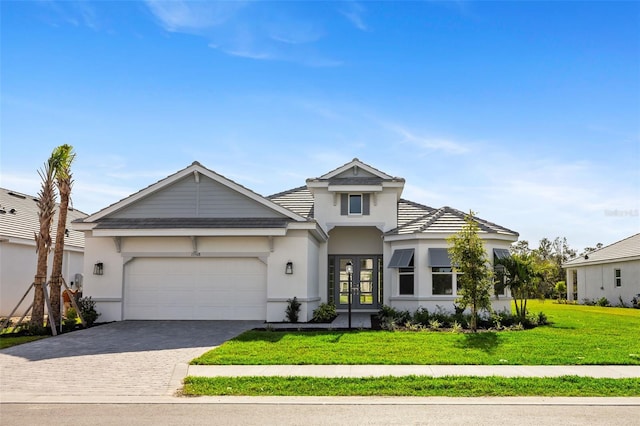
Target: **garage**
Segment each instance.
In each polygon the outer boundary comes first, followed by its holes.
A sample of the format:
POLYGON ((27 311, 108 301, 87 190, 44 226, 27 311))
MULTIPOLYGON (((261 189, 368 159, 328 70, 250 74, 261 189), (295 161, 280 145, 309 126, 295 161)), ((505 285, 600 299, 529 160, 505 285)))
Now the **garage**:
POLYGON ((131 320, 264 320, 266 316, 266 265, 257 258, 136 258, 127 263, 125 270, 124 299, 124 319, 131 320))

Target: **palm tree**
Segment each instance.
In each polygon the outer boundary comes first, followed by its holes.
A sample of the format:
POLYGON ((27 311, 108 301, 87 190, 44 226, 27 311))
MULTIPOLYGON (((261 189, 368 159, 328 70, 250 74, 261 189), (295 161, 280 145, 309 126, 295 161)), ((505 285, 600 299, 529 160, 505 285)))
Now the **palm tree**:
POLYGON ((56 191, 54 182, 55 172, 57 168, 57 162, 56 158, 53 154, 44 165, 43 169, 38 171, 42 181, 42 185, 37 202, 39 223, 39 232, 35 234, 37 258, 37 267, 34 282, 34 300, 30 324, 35 327, 42 327, 44 323, 44 290, 43 286, 46 284, 48 256, 51 246, 51 238, 50 231, 55 211, 56 191))
POLYGON ((56 148, 52 154, 56 161, 55 180, 60 197, 59 210, 51 278, 49 283, 50 291, 52 316, 55 324, 60 324, 60 309, 61 287, 63 279, 62 272, 62 268, 64 248, 64 243, 68 209, 73 181, 71 171, 71 165, 75 158, 75 154, 72 146, 65 144, 56 148))

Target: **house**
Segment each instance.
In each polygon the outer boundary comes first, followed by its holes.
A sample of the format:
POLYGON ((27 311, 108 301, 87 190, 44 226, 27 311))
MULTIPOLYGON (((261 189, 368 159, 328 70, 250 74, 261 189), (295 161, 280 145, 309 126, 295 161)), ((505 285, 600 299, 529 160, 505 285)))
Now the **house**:
MULTIPOLYGON (((462 228, 465 213, 448 207, 436 209, 401 198, 406 180, 391 176, 356 159, 317 178, 308 179, 305 185, 266 198, 196 163, 72 225, 85 233, 85 295, 93 296, 103 320, 144 319, 240 319, 279 321, 284 320, 287 300, 296 297, 301 303, 300 320, 311 320, 313 310, 322 302, 334 302, 339 311, 348 309, 349 281, 354 289, 352 307, 354 311, 376 312, 381 304, 413 310, 419 307, 452 309, 456 296, 456 278, 448 258, 446 238, 462 228), (349 262, 352 266, 352 274, 346 273, 349 262)), ((476 217, 489 258, 505 253, 518 236, 516 232, 476 217)), ((509 297, 501 290, 502 296, 494 300, 497 308, 509 306, 509 297)))
POLYGON ((569 300, 582 301, 596 301, 604 297, 613 305, 618 304, 621 299, 625 305, 630 305, 635 294, 640 294, 640 233, 632 236, 569 261, 562 265, 566 272, 566 280, 569 300))
MULTIPOLYGON (((39 230, 38 208, 35 197, 6 189, 0 188, 0 316, 6 316, 10 314, 34 280, 37 262, 35 235, 39 230)), ((76 210, 68 209, 63 264, 63 277, 69 285, 82 277, 84 242, 84 233, 72 229, 71 224, 73 220, 85 218, 86 214, 76 210)), ((53 248, 55 244, 58 215, 57 210, 52 225, 51 235, 53 242, 48 264, 48 276, 50 276, 53 259, 53 248)), ((14 315, 22 315, 33 300, 33 291, 30 292, 14 315)))

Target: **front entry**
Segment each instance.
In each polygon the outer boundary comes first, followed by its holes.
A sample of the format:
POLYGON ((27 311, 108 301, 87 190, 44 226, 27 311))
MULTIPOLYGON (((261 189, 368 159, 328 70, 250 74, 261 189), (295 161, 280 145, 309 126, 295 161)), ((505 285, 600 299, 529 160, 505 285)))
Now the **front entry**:
POLYGON ((333 299, 337 309, 348 309, 349 297, 349 282, 351 282, 352 294, 352 309, 378 309, 381 296, 382 256, 378 255, 362 255, 354 256, 343 255, 339 256, 331 256, 329 264, 334 267, 333 274, 330 274, 330 278, 333 278, 333 299), (347 265, 350 261, 353 266, 353 272, 350 277, 347 271, 347 265))

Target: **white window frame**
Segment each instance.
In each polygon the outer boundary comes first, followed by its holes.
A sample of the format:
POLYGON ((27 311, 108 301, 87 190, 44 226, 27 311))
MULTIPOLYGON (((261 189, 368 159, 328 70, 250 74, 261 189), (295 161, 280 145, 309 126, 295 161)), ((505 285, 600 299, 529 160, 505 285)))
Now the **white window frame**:
POLYGON ((438 297, 457 297, 458 293, 457 294, 458 284, 458 276, 462 274, 456 271, 453 267, 431 267, 432 282, 431 291, 432 295, 438 297), (433 291, 433 275, 447 275, 451 276, 451 280, 452 290, 451 294, 435 294, 433 291), (444 268, 451 269, 451 272, 437 272, 433 269, 441 269, 444 268))
POLYGON ((621 268, 615 268, 614 271, 614 284, 616 288, 618 288, 622 286, 621 268))
POLYGON ((348 208, 347 211, 348 215, 353 216, 362 216, 364 208, 363 203, 363 198, 364 200, 363 194, 348 194, 347 200, 348 204, 348 208), (352 204, 351 199, 351 197, 357 197, 355 196, 360 197, 360 211, 358 212, 352 212, 351 209, 352 204))

